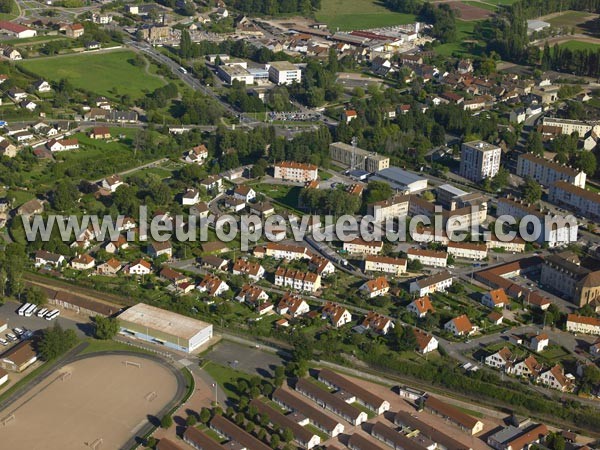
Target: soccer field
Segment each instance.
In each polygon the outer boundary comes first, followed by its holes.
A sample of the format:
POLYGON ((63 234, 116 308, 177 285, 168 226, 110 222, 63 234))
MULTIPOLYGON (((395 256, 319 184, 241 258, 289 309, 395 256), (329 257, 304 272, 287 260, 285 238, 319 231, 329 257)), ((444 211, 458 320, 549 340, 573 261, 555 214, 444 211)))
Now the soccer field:
POLYGON ((412 23, 415 21, 415 16, 411 14, 405 14, 393 12, 386 8, 375 0, 322 0, 322 7, 316 14, 316 19, 327 24, 332 31, 344 31, 364 29, 412 23))
POLYGON ((56 82, 62 79, 67 79, 77 88, 83 89, 112 98, 127 94, 134 98, 139 98, 146 92, 151 92, 155 89, 164 85, 164 81, 157 76, 146 72, 146 68, 133 65, 131 61, 135 56, 135 52, 124 50, 99 53, 93 53, 26 60, 20 61, 18 65, 38 75, 43 79, 56 82))

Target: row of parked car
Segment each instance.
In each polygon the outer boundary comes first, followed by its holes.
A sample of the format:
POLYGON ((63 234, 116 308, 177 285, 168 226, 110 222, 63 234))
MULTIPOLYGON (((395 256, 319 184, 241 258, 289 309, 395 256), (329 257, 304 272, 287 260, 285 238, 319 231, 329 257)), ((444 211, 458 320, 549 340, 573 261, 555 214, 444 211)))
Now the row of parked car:
POLYGON ((20 339, 24 339, 28 337, 32 333, 29 330, 16 327, 12 329, 12 333, 6 333, 5 338, 0 338, 0 345, 7 346, 11 342, 15 342, 20 339))

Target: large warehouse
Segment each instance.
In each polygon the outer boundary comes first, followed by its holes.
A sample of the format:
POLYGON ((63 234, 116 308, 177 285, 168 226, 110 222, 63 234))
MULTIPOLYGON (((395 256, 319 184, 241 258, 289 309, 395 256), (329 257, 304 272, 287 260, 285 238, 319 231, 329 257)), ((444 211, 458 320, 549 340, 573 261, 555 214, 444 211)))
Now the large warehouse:
POLYGON ((177 350, 188 352, 192 352, 199 347, 209 341, 213 335, 213 326, 207 323, 142 303, 139 303, 123 312, 118 317, 121 329, 121 333, 177 350))

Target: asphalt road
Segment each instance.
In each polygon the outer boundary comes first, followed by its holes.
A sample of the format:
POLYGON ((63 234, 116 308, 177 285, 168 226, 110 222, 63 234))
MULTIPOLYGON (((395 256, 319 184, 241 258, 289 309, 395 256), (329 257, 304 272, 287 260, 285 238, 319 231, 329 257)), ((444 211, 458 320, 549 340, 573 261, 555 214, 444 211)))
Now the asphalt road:
POLYGON ((260 347, 240 344, 229 341, 222 341, 209 352, 205 356, 205 358, 215 363, 225 366, 229 366, 237 370, 251 374, 269 378, 273 376, 273 373, 276 366, 283 365, 284 361, 283 358, 274 353, 266 352, 260 347))

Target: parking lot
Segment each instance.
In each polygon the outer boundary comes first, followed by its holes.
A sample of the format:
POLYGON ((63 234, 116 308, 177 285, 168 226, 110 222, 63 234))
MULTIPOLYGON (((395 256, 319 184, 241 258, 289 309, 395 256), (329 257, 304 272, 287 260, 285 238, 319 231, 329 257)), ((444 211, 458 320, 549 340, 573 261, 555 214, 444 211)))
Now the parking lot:
POLYGON ((207 359, 221 365, 228 366, 240 371, 255 375, 270 377, 273 373, 275 366, 283 364, 283 359, 276 354, 264 352, 259 348, 252 347, 227 341, 220 341, 205 357, 207 359))
MULTIPOLYGON (((19 328, 23 330, 35 331, 46 328, 58 323, 65 329, 73 329, 81 336, 85 335, 86 329, 85 325, 76 322, 70 319, 60 316, 56 319, 49 321, 34 315, 30 317, 19 316, 17 312, 21 305, 15 302, 10 301, 0 306, 0 322, 7 322, 7 330, 0 332, 0 338, 7 340, 6 335, 10 333, 14 334, 14 328, 19 328)), ((17 342, 13 342, 6 346, 0 346, 0 354, 16 343, 17 342)), ((50 304, 49 308, 54 309, 50 304)))

